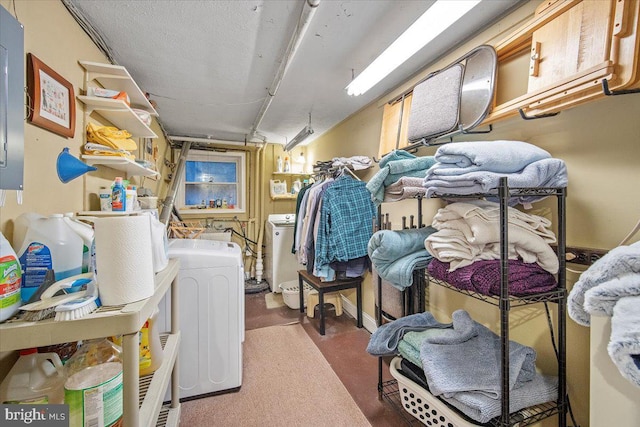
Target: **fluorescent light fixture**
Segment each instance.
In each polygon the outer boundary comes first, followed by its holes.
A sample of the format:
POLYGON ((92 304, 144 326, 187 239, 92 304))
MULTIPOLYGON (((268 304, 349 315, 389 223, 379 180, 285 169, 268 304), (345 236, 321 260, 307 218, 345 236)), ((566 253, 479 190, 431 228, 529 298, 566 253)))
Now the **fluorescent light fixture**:
POLYGON ((371 88, 431 41, 477 5, 482 0, 438 0, 356 78, 346 87, 347 93, 353 96, 361 95, 371 88))
POLYGON ((310 125, 307 125, 290 141, 285 145, 284 150, 286 151, 290 151, 296 146, 309 136, 315 132, 310 125))

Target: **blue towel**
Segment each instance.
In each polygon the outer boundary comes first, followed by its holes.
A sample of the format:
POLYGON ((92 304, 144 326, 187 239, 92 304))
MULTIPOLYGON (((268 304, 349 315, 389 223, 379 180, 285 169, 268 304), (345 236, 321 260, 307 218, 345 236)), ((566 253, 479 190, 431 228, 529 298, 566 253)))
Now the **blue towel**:
POLYGON ((397 160, 390 160, 380 163, 380 170, 367 182, 366 187, 372 195, 372 199, 376 204, 380 204, 384 199, 384 191, 385 187, 394 183, 403 177, 417 177, 424 178, 427 170, 436 163, 435 158, 432 156, 405 158, 396 154, 397 160))
POLYGON ((406 159, 414 159, 417 157, 405 150, 394 150, 386 155, 380 160, 379 165, 381 169, 387 166, 388 163, 394 161, 406 159))
MULTIPOLYGON (((422 363, 430 390, 436 396, 442 395, 450 397, 459 392, 470 391, 481 393, 493 398, 499 398, 501 387, 501 338, 487 328, 471 319, 465 310, 458 310, 453 313, 453 328, 435 336, 425 338, 420 351, 422 363)), ((511 390, 533 379, 536 373, 535 366, 536 353, 533 349, 510 340, 509 347, 509 389, 511 390)))
POLYGON ((496 141, 472 141, 446 144, 439 147, 435 154, 435 158, 438 163, 429 170, 430 174, 441 175, 459 175, 477 171, 488 171, 502 173, 513 173, 521 170, 530 163, 552 157, 547 151, 528 143, 520 141, 498 140, 496 141))
MULTIPOLYGON (((558 384, 557 377, 553 376, 544 376, 537 374, 532 380, 515 389, 510 391, 509 410, 511 414, 522 409, 547 402, 556 401, 558 396, 558 384)), ((501 415, 501 402, 500 398, 494 399, 480 393, 468 392, 460 392, 449 398, 443 398, 446 402, 454 406, 469 417, 481 423, 487 423, 492 419, 501 415)))
POLYGON ((403 290, 413 284, 413 270, 421 268, 426 268, 433 256, 425 249, 424 242, 427 237, 437 231, 434 227, 428 226, 419 229, 393 230, 381 230, 373 234, 368 243, 368 254, 376 270, 381 277, 399 290, 403 290))
POLYGON ((367 352, 375 356, 384 356, 397 354, 397 350, 398 344, 406 332, 415 331, 420 331, 432 328, 449 328, 452 324, 443 324, 437 321, 430 312, 424 312, 406 316, 386 324, 379 326, 371 336, 367 348, 367 352))
POLYGON ((586 271, 582 273, 579 279, 574 285, 568 297, 568 314, 575 322, 586 327, 590 325, 590 315, 585 309, 585 293, 591 289, 604 283, 627 274, 640 274, 640 241, 628 246, 620 246, 613 249, 590 266, 586 271))

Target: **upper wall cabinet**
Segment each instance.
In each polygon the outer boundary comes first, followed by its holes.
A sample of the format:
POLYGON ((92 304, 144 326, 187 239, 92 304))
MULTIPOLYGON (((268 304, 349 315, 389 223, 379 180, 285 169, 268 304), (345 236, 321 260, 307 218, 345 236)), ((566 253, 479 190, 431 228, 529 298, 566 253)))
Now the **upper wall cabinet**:
POLYGON ((80 65, 86 70, 85 85, 85 94, 78 96, 79 100, 84 103, 88 114, 94 111, 120 129, 125 129, 135 137, 146 138, 157 138, 157 136, 132 108, 144 111, 154 116, 159 115, 124 67, 115 65, 83 61, 79 61, 80 65), (128 93, 131 107, 121 100, 91 96, 92 90, 97 87, 128 93))

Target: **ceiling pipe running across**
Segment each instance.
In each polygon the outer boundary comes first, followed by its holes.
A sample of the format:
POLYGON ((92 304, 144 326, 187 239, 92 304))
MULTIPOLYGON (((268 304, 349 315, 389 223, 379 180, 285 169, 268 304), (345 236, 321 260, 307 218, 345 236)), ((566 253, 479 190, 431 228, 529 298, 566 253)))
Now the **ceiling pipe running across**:
POLYGON ((255 120, 250 130, 248 140, 250 140, 254 138, 261 123, 274 97, 295 54, 298 49, 319 4, 321 0, 305 0, 302 12, 297 24, 294 32, 289 42, 287 49, 276 74, 274 80, 271 85, 255 120))

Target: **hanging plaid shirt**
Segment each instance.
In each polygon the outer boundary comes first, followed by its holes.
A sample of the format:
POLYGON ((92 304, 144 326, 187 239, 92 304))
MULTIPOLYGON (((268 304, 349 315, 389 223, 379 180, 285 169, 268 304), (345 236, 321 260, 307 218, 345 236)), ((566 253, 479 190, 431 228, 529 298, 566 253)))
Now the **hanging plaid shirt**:
POLYGON ((376 209, 371 199, 371 195, 366 188, 366 183, 347 176, 340 176, 324 192, 320 214, 320 219, 316 244, 315 263, 316 269, 322 269, 330 263, 336 261, 346 261, 367 255, 367 249, 368 243, 373 233, 373 226, 376 214, 376 209))

